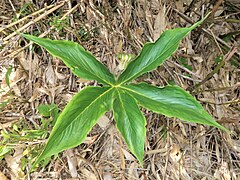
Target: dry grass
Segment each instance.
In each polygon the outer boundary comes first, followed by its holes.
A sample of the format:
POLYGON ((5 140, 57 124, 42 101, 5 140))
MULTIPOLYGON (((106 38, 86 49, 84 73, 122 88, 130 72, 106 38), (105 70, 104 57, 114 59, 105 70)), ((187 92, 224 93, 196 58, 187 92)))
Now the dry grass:
POLYGON ((102 118, 89 134, 85 142, 78 147, 61 153, 57 159, 51 161, 49 165, 33 173, 28 173, 29 169, 21 170, 20 160, 26 151, 38 145, 43 143, 44 139, 14 143, 14 150, 1 161, 0 170, 0 179, 8 178, 15 179, 27 178, 32 179, 144 179, 219 179, 223 180, 240 179, 240 144, 239 140, 240 102, 240 54, 239 50, 240 44, 240 4, 237 0, 219 1, 209 3, 209 1, 176 1, 170 0, 162 1, 152 0, 148 1, 142 0, 131 1, 127 0, 96 0, 36 1, 1 0, 0 5, 0 62, 1 88, 0 97, 1 103, 9 101, 0 111, 0 129, 11 132, 15 123, 22 128, 35 129, 41 126, 41 117, 38 112, 37 107, 41 104, 48 104, 55 103, 61 110, 75 93, 85 86, 96 83, 82 80, 72 75, 69 69, 59 60, 49 55, 46 51, 18 36, 15 31, 19 31, 53 39, 64 39, 76 41, 82 45, 96 56, 114 73, 118 73, 118 66, 117 53, 131 53, 137 55, 144 43, 156 40, 161 32, 167 29, 187 26, 200 19, 209 11, 213 12, 206 22, 183 40, 178 51, 164 65, 139 79, 153 84, 162 85, 172 82, 191 92, 215 119, 237 135, 233 136, 214 128, 195 124, 188 124, 178 120, 169 118, 144 110, 147 120, 147 138, 145 148, 144 166, 140 167, 136 160, 131 154, 114 126, 111 113, 102 118), (5 75, 10 66, 14 67, 10 77, 10 89, 7 85, 5 75), (217 63, 216 59, 220 56, 224 57, 222 63, 217 63), (187 69, 180 59, 184 60, 191 68, 187 69))

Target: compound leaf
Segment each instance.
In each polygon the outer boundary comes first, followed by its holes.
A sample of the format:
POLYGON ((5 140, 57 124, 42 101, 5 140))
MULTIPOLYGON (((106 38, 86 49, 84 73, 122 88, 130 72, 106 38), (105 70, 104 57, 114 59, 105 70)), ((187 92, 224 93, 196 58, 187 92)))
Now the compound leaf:
POLYGON ((112 105, 112 98, 113 88, 105 87, 88 87, 81 91, 72 98, 58 118, 56 123, 51 133, 47 143, 43 151, 36 161, 35 164, 39 162, 45 158, 58 153, 66 149, 72 148, 82 143, 91 129, 96 123, 99 118, 107 111, 111 109, 112 105))
POLYGON ((130 95, 123 90, 122 91, 119 87, 115 94, 115 99, 113 103, 113 108, 114 118, 116 122, 116 125, 118 129, 122 135, 130 150, 137 158, 140 163, 143 164, 144 149, 144 145, 146 134, 146 122, 145 118, 139 109, 139 108, 135 99, 130 95))
POLYGON ((200 21, 196 23, 192 26, 188 28, 178 28, 170 30, 166 30, 166 31, 162 33, 158 40, 154 43, 147 43, 143 48, 140 54, 136 59, 129 63, 129 64, 125 70, 119 77, 117 81, 118 83, 122 84, 130 81, 145 73, 154 69, 158 66, 160 65, 176 51, 178 47, 181 40, 191 31, 201 23, 205 20, 206 17, 200 21))
POLYGON ((86 51, 83 47, 76 43, 71 41, 59 40, 52 40, 45 38, 41 38, 30 35, 24 34, 20 34, 27 39, 32 41, 37 44, 43 47, 51 54, 56 57, 60 58, 71 70, 75 75, 80 77, 84 79, 92 80, 96 80, 100 83, 105 84, 114 84, 115 80, 113 74, 109 72, 109 70, 93 56, 90 52, 86 51))
POLYGON ((198 123, 211 126, 214 126, 229 132, 228 130, 219 124, 206 112, 198 101, 192 96, 184 90, 177 86, 173 86, 169 85, 165 87, 161 88, 149 85, 145 83, 138 84, 129 84, 122 87, 135 98, 141 106, 158 113, 165 115, 169 117, 175 117, 189 122, 198 123))

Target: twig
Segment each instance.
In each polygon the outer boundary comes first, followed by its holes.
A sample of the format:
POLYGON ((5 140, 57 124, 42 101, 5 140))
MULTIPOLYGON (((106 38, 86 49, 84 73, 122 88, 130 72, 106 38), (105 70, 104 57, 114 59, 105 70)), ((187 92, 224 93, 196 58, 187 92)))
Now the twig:
POLYGON ((16 30, 16 32, 14 32, 9 35, 2 40, 4 41, 3 44, 7 44, 8 43, 7 40, 8 40, 14 36, 17 35, 17 32, 20 32, 23 30, 24 30, 31 25, 35 23, 45 17, 49 14, 50 14, 64 5, 68 0, 63 1, 60 5, 59 3, 59 5, 54 7, 45 13, 41 15, 35 19, 26 24, 20 28, 16 30))
POLYGON ((201 80, 199 80, 193 79, 189 77, 182 74, 178 73, 175 71, 173 71, 174 73, 183 78, 194 82, 201 82, 201 80))
POLYGON ((185 14, 191 11, 191 10, 196 2, 196 0, 192 0, 190 4, 184 13, 185 14))
POLYGON ((237 50, 237 48, 235 47, 229 51, 225 56, 223 60, 215 67, 213 71, 212 71, 199 83, 194 86, 195 90, 198 88, 207 81, 216 73, 224 66, 225 62, 229 60, 230 58, 231 60, 231 58, 237 50))
MULTIPOLYGON (((4 59, 9 58, 13 58, 18 54, 29 46, 33 44, 31 41, 30 43, 29 43, 23 47, 15 51, 3 58, 4 59)), ((66 16, 67 16, 75 10, 77 9, 77 8, 80 4, 80 3, 78 4, 71 9, 66 13, 64 14, 62 18, 59 19, 62 20, 66 18, 66 16)), ((53 25, 52 27, 45 32, 38 36, 41 37, 45 37, 55 26, 53 25)))
POLYGON ((53 7, 54 6, 56 5, 50 5, 48 6, 43 8, 33 13, 22 18, 17 21, 10 24, 6 25, 2 28, 0 26, 0 32, 4 31, 4 30, 9 28, 23 21, 36 15, 45 11, 46 10, 47 10, 53 7))
POLYGON ((214 14, 215 14, 219 7, 223 2, 223 0, 218 0, 216 4, 214 6, 211 13, 209 18, 213 19, 214 18, 214 14))
MULTIPOLYGON (((186 15, 182 13, 178 10, 177 9, 173 9, 177 14, 189 23, 194 24, 194 21, 186 15)), ((227 48, 231 49, 233 48, 224 41, 218 37, 217 36, 215 37, 218 42, 226 46, 227 48)), ((210 32, 206 29, 205 28, 201 28, 201 30, 205 33, 210 36, 212 36, 211 32, 210 32)), ((238 51, 236 51, 235 54, 238 54, 236 55, 240 56, 240 52, 238 51)))
POLYGON ((171 60, 166 61, 169 62, 182 69, 188 73, 200 79, 202 78, 197 74, 191 71, 183 66, 182 66, 175 62, 171 60))
POLYGON ((240 103, 240 100, 239 99, 231 101, 224 102, 222 103, 217 103, 209 101, 206 101, 199 99, 199 101, 210 104, 219 105, 225 105, 232 104, 236 104, 240 103))
POLYGON ((82 160, 84 162, 93 170, 93 171, 96 176, 97 179, 100 180, 102 179, 97 169, 96 168, 91 162, 79 155, 74 155, 78 157, 76 158, 79 158, 81 161, 79 161, 78 166, 79 168, 81 164, 80 164, 82 160))
POLYGON ((8 0, 14 12, 16 12, 16 10, 11 0, 8 0))
POLYGON ((210 30, 211 33, 214 41, 217 47, 221 53, 222 54, 224 54, 219 44, 216 39, 216 37, 212 31, 210 30))
MULTIPOLYGON (((223 1, 224 0, 218 0, 215 4, 213 8, 212 9, 212 10, 210 14, 204 22, 200 24, 199 29, 202 29, 205 25, 207 21, 212 21, 214 19, 214 15, 223 1)), ((202 14, 204 17, 204 8, 202 14)))

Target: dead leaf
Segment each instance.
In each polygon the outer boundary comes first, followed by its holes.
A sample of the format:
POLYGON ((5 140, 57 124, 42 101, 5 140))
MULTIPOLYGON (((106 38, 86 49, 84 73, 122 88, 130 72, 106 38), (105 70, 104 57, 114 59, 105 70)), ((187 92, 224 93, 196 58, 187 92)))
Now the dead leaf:
POLYGON ((195 57, 191 57, 199 63, 203 62, 203 58, 199 56, 193 56, 195 57))
POLYGON ((83 168, 80 170, 83 175, 89 180, 97 180, 97 178, 94 173, 90 171, 85 168, 83 168))
MULTIPOLYGON (((19 119, 15 120, 11 120, 11 122, 3 123, 4 124, 0 123, 0 130, 3 129, 8 128, 6 127, 10 127, 15 123, 19 121, 19 119)), ((0 179, 1 180, 1 177, 0 179)))
POLYGON ((57 71, 57 67, 55 70, 55 74, 58 80, 59 79, 61 80, 66 79, 66 75, 62 74, 57 71))
POLYGON ((176 8, 177 9, 181 12, 184 12, 184 7, 183 6, 184 4, 182 0, 179 0, 175 2, 176 8))
POLYGON ((31 97, 28 101, 31 102, 35 101, 38 97, 38 95, 41 93, 37 90, 35 88, 31 97))
POLYGON ((214 177, 220 180, 231 180, 231 176, 228 166, 227 162, 223 162, 220 168, 216 170, 215 174, 214 172, 214 177))
POLYGON ((25 52, 23 51, 19 53, 18 54, 16 58, 17 60, 18 58, 18 60, 23 68, 25 68, 23 69, 28 71, 30 69, 29 64, 29 63, 26 58, 25 56, 25 52))
POLYGON ((52 66, 50 61, 49 60, 48 66, 45 72, 45 74, 46 82, 50 84, 50 85, 54 85, 55 83, 55 74, 52 66))
POLYGON ((0 180, 8 180, 8 179, 1 171, 0 174, 0 180))
POLYGON ((12 174, 11 172, 11 180, 18 180, 23 178, 24 177, 24 173, 21 169, 21 163, 20 161, 23 155, 23 149, 21 148, 15 148, 15 152, 13 156, 9 155, 6 155, 5 158, 6 161, 8 166, 11 170, 12 174))
POLYGON ((72 177, 75 178, 78 176, 77 170, 76 166, 77 168, 77 161, 76 157, 75 157, 72 149, 67 150, 65 152, 65 156, 66 154, 69 170, 69 171, 72 177))
POLYGON ((109 172, 105 173, 104 172, 103 179, 104 180, 113 180, 112 174, 109 172))
POLYGON ((153 38, 155 42, 159 37, 160 35, 166 28, 166 22, 165 18, 166 16, 165 12, 166 14, 166 9, 164 5, 161 8, 160 6, 159 12, 156 17, 154 24, 153 38))
POLYGON ((186 47, 187 45, 186 50, 188 55, 195 55, 195 51, 193 49, 193 43, 191 39, 190 39, 188 35, 185 39, 186 43, 186 47))
POLYGON ((31 66, 32 72, 36 77, 39 73, 39 60, 38 55, 34 53, 33 56, 34 56, 33 59, 31 66))
POLYGON ((171 149, 170 154, 171 159, 175 162, 179 162, 181 158, 181 154, 182 154, 180 150, 180 147, 176 144, 174 144, 171 149))
POLYGON ((122 151, 124 155, 126 160, 132 161, 136 160, 135 159, 129 152, 122 148, 122 151))
POLYGON ((98 135, 97 135, 90 137, 86 137, 83 143, 85 143, 89 145, 90 145, 95 142, 98 137, 98 135))
POLYGON ((148 8, 147 10, 146 8, 146 18, 145 16, 148 25, 149 31, 151 35, 152 38, 153 36, 154 33, 152 32, 154 32, 152 18, 151 17, 151 13, 148 8))
POLYGON ((60 94, 59 96, 62 100, 62 102, 66 102, 67 103, 72 99, 73 95, 71 94, 60 94))
POLYGON ((216 12, 214 14, 215 17, 219 17, 224 11, 223 7, 220 6, 216 12))
POLYGON ((129 170, 129 176, 131 180, 138 179, 139 175, 137 170, 137 166, 136 162, 132 162, 134 163, 131 163, 129 170))
POLYGON ((62 93, 62 91, 67 87, 64 85, 60 85, 54 88, 55 90, 55 94, 56 96, 62 93))
POLYGON ((21 92, 20 89, 17 84, 19 82, 26 78, 26 74, 24 74, 22 70, 18 69, 13 69, 9 77, 10 89, 8 86, 6 82, 5 75, 7 71, 7 69, 5 68, 3 68, 3 71, 1 79, 2 79, 1 88, 2 90, 0 94, 0 98, 5 95, 10 91, 11 88, 17 96, 21 96, 21 92))
POLYGON ((98 120, 97 124, 104 130, 105 130, 107 126, 108 126, 110 122, 109 118, 105 115, 104 115, 98 120))

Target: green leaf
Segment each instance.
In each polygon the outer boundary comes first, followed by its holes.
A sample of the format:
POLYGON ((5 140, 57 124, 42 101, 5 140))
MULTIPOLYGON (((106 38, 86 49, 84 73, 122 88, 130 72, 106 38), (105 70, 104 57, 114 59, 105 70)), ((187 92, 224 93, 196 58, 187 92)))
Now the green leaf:
POLYGON ((175 117, 189 122, 198 123, 211 126, 215 126, 228 132, 230 131, 220 125, 206 112, 198 101, 188 93, 184 90, 177 86, 173 86, 169 85, 165 87, 161 88, 149 85, 145 83, 133 85, 126 85, 122 87, 135 98, 139 103, 142 106, 157 113, 160 113, 169 117, 175 117))
POLYGON ((90 52, 86 51, 83 47, 76 43, 71 41, 59 40, 52 40, 45 38, 40 38, 30 35, 24 34, 20 34, 24 37, 45 48, 51 54, 56 57, 60 58, 71 70, 75 75, 85 79, 92 80, 96 80, 100 83, 105 84, 114 84, 115 80, 113 74, 109 72, 109 70, 93 56, 90 52))
POLYGON ((13 149, 13 147, 9 147, 6 145, 2 145, 4 146, 0 145, 0 161, 2 156, 3 156, 13 149))
POLYGON ((0 111, 1 113, 3 109, 11 100, 10 99, 2 102, 0 102, 0 111))
POLYGON ((122 84, 136 78, 141 75, 154 69, 158 66, 160 65, 176 51, 178 47, 181 40, 191 31, 201 23, 205 20, 206 17, 200 21, 196 23, 192 26, 188 28, 178 28, 170 30, 168 30, 162 33, 158 40, 154 43, 149 43, 144 46, 140 54, 134 61, 130 62, 126 69, 125 70, 119 77, 117 81, 118 83, 122 84))
POLYGON ((45 158, 58 153, 66 149, 72 148, 77 146, 82 143, 91 129, 96 123, 99 118, 107 111, 111 108, 112 104, 112 98, 113 88, 105 87, 88 87, 75 95, 65 108, 58 118, 56 123, 53 129, 46 145, 43 151, 34 164, 38 163, 45 158))
POLYGON ((132 153, 136 156, 141 165, 143 164, 144 150, 144 145, 146 134, 146 122, 145 118, 140 111, 136 101, 134 98, 123 90, 119 89, 118 88, 115 94, 116 98, 114 101, 113 105, 113 109, 114 117, 118 129, 121 133, 124 139, 132 153))
POLYGON ((9 88, 10 86, 10 80, 9 79, 13 68, 12 67, 11 65, 8 69, 5 77, 7 85, 8 85, 9 88))
POLYGON ((39 112, 42 116, 47 117, 51 115, 51 111, 50 110, 49 105, 43 105, 45 104, 38 106, 38 108, 37 108, 39 112))

